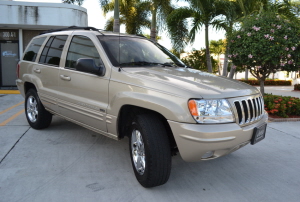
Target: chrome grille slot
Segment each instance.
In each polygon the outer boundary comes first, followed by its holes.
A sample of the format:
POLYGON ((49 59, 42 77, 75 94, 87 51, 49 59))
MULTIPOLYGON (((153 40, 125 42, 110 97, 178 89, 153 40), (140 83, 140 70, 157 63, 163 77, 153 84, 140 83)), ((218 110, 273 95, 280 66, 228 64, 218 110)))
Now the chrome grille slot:
POLYGON ((248 101, 248 103, 250 114, 250 121, 253 121, 254 119, 254 108, 252 102, 252 100, 250 99, 246 100, 248 101))
POLYGON ((249 121, 249 106, 248 108, 247 104, 245 100, 242 100, 243 110, 244 108, 245 119, 245 123, 248 123, 249 121))
POLYGON ((234 102, 236 109, 239 121, 240 125, 242 122, 243 114, 242 113, 242 109, 239 101, 235 101, 237 102, 234 102))
POLYGON ((255 121, 261 118, 263 114, 264 110, 264 105, 263 98, 260 96, 256 96, 254 97, 250 97, 246 98, 236 101, 234 101, 234 106, 236 111, 237 121, 239 125, 244 125, 255 121))

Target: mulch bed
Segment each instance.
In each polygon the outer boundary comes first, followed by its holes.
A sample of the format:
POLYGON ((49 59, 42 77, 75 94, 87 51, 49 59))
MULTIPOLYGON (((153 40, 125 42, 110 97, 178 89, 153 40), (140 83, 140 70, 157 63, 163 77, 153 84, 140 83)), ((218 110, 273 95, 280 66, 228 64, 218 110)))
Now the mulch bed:
POLYGON ((269 113, 269 119, 267 120, 274 122, 285 122, 296 121, 300 121, 300 116, 295 115, 291 115, 287 118, 280 117, 275 115, 270 115, 269 113))

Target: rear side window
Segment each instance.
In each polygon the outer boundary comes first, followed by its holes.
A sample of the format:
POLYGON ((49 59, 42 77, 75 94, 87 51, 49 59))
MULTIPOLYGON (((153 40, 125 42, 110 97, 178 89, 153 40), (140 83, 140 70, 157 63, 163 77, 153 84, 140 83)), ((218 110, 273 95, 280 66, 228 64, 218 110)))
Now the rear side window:
POLYGON ((69 36, 54 36, 50 37, 43 50, 40 58, 39 63, 48 64, 52 65, 57 66, 59 65, 63 48, 68 37, 69 36))
POLYGON ((26 50, 25 54, 24 55, 23 60, 30 61, 34 62, 36 58, 37 54, 38 53, 40 48, 44 41, 45 41, 46 37, 40 37, 42 38, 37 38, 32 40, 32 41, 26 50))
POLYGON ((102 64, 103 64, 99 54, 95 46, 92 41, 88 37, 84 36, 74 36, 72 40, 68 51, 65 67, 68 68, 75 68, 76 63, 78 59, 83 58, 90 58, 94 59, 96 65, 99 66, 102 64))

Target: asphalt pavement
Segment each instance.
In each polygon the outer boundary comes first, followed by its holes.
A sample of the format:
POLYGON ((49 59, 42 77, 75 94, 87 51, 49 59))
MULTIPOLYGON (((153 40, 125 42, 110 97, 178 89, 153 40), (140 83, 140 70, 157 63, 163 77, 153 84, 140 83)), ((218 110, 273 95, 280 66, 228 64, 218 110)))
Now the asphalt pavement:
MULTIPOLYGON (((255 145, 249 145, 229 155, 214 160, 191 163, 184 162, 179 155, 172 158, 172 169, 169 181, 164 185, 149 189, 143 188, 136 180, 130 162, 128 139, 116 141, 88 130, 55 116, 49 128, 42 130, 35 130, 29 127, 25 117, 23 99, 20 95, 0 95, 0 202, 39 202, 43 201, 63 202, 126 201, 190 201, 229 202, 258 201, 271 202, 278 201, 298 202, 300 197, 300 159, 298 155, 300 151, 300 122, 272 122, 268 123, 266 138, 255 145)), ((286 92, 295 93, 300 97, 300 92, 293 92, 289 89, 271 88, 266 88, 266 92, 280 92, 283 96, 286 92)))

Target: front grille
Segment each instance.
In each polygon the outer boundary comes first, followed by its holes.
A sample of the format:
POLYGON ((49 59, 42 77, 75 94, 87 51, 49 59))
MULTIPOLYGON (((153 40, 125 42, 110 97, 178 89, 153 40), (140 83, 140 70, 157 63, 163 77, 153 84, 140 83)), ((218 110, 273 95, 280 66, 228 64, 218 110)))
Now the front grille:
POLYGON ((261 118, 264 112, 264 102, 262 97, 261 96, 257 96, 255 97, 251 97, 239 100, 240 101, 234 101, 234 105, 236 110, 236 113, 239 125, 244 125, 255 121, 261 118))

